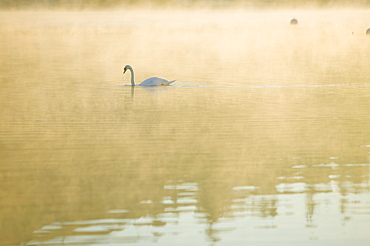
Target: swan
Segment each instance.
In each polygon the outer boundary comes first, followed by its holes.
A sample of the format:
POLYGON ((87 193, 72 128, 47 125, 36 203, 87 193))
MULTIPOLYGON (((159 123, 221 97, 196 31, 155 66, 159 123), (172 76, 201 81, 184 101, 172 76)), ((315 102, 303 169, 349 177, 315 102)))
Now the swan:
MULTIPOLYGON (((175 80, 171 81, 166 80, 166 79, 155 77, 151 77, 138 84, 138 86, 165 86, 169 85, 174 82, 175 82, 175 80)), ((123 70, 123 75, 128 69, 131 73, 131 85, 134 86, 135 86, 134 77, 134 73, 133 69, 130 65, 126 65, 123 70)))

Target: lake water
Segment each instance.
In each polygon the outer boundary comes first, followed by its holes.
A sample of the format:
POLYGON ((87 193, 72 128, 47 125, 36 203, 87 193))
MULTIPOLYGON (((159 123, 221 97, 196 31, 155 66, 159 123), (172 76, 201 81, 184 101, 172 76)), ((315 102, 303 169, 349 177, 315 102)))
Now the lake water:
POLYGON ((88 245, 226 245, 283 246, 304 245, 368 246, 370 237, 370 37, 364 34, 370 26, 370 12, 366 10, 253 11, 241 10, 121 10, 109 12, 50 11, 0 12, 0 107, 0 245, 63 245, 67 246, 88 245), (130 74, 122 74, 122 67, 127 64, 134 67, 137 83, 153 75, 177 81, 171 86, 151 88, 124 86, 130 84, 130 74), (298 26, 288 24, 293 17, 299 20, 298 26))

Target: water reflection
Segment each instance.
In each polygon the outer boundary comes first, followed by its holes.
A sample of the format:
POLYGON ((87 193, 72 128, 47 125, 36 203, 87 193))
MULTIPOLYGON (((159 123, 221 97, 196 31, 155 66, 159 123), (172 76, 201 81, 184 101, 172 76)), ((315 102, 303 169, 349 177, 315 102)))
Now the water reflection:
MULTIPOLYGON (((273 22, 266 24, 266 13, 240 13, 232 18, 222 18, 207 12, 173 14, 175 20, 169 24, 160 14, 157 18, 130 11, 127 15, 99 13, 102 18, 95 19, 95 13, 83 13, 79 16, 56 12, 54 20, 48 12, 35 17, 34 13, 5 13, 1 23, 1 62, 5 69, 0 73, 2 84, 1 96, 0 173, 0 217, 1 245, 30 245, 133 244, 188 245, 189 238, 194 245, 237 245, 242 243, 256 245, 306 245, 330 243, 337 245, 367 245, 370 212, 369 155, 369 104, 368 48, 363 37, 346 36, 350 13, 343 17, 344 28, 316 29, 323 20, 333 23, 334 16, 316 18, 316 22, 304 27, 304 23, 312 13, 303 13, 300 23, 292 30, 283 13, 271 15, 273 22), (167 87, 147 88, 126 86, 119 67, 125 63, 140 64, 144 79, 159 72, 169 78, 180 78, 177 83, 167 87), (30 28, 20 21, 29 17, 35 18, 30 28), (151 39, 159 34, 160 39, 151 39)), ((230 17, 230 13, 222 12, 221 17, 230 17)))
MULTIPOLYGON (((290 230, 297 231, 285 223, 291 220, 298 225, 305 226, 316 233, 316 228, 323 223, 322 216, 334 224, 330 225, 336 229, 346 228, 350 221, 361 215, 370 216, 368 192, 370 187, 369 178, 369 164, 338 164, 329 163, 309 166, 299 164, 286 169, 286 176, 272 177, 280 181, 274 186, 269 187, 265 185, 260 187, 250 185, 230 187, 228 181, 222 182, 211 179, 200 183, 190 182, 191 177, 183 177, 183 180, 166 182, 163 187, 153 187, 148 192, 162 193, 163 197, 145 195, 149 199, 132 203, 130 209, 123 207, 106 211, 106 215, 101 215, 103 219, 55 222, 36 231, 38 238, 31 241, 26 245, 40 245, 44 244, 53 245, 71 245, 85 243, 93 245, 108 243, 161 243, 166 244, 175 238, 185 241, 190 236, 197 242, 202 243, 209 242, 217 242, 231 234, 238 233, 246 229, 254 231, 258 234, 260 230, 273 230, 282 231, 286 233, 290 230), (320 173, 323 177, 320 182, 314 183, 310 177, 315 173, 320 173), (208 239, 203 242, 202 234, 206 235, 208 239), (265 192, 272 189, 274 192, 265 192), (351 175, 345 174, 351 171, 351 175), (243 226, 239 224, 242 220, 243 226)), ((246 241, 258 243, 255 238, 246 241)), ((313 236, 307 234, 305 238, 313 236)), ((320 237, 315 235, 316 241, 320 237)), ((242 175, 245 181, 249 180, 242 175)))

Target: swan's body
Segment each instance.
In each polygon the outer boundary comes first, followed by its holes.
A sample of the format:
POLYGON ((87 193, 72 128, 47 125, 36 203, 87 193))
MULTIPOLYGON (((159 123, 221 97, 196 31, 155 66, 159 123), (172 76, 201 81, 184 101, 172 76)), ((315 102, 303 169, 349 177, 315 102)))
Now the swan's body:
POLYGON ((172 83, 173 82, 175 81, 169 81, 165 79, 157 77, 152 77, 150 78, 149 78, 140 83, 139 86, 155 86, 168 85, 172 83))
MULTIPOLYGON (((138 84, 138 86, 165 86, 169 85, 175 81, 176 80, 170 81, 166 80, 166 79, 155 77, 151 77, 138 84)), ((134 86, 135 86, 134 77, 134 72, 131 66, 129 65, 127 65, 124 67, 123 74, 128 70, 130 70, 131 74, 131 85, 134 86)))

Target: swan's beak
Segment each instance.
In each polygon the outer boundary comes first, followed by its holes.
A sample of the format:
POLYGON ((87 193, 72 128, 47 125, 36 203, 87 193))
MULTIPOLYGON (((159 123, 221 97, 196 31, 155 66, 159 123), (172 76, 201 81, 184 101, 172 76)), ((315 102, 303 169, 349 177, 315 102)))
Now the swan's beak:
POLYGON ((123 74, 125 73, 127 69, 125 68, 124 67, 123 74))

